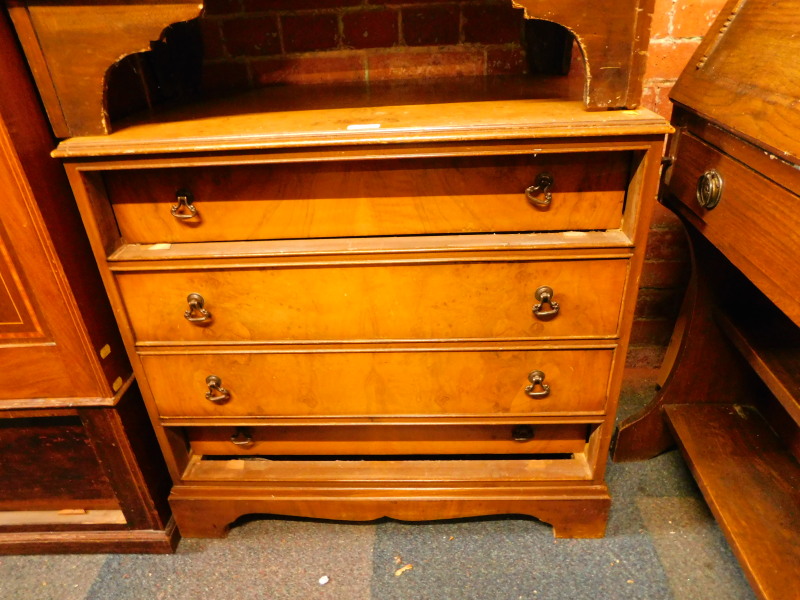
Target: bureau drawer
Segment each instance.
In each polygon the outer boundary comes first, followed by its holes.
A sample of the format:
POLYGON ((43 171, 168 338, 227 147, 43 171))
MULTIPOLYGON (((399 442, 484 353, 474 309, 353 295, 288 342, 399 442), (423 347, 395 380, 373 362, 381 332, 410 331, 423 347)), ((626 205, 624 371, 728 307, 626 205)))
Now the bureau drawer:
POLYGON ((360 349, 303 351, 158 354, 140 356, 161 417, 317 416, 514 415, 603 413, 613 353, 612 349, 590 350, 510 350, 497 348, 451 349, 426 349, 360 349), (206 395, 219 396, 220 392, 211 390, 206 384, 208 376, 215 376, 230 398, 218 402, 207 400, 206 395), (526 394, 530 373, 542 371, 549 394, 538 384, 531 390, 536 397, 526 394))
POLYGON ((357 425, 337 426, 189 427, 186 431, 193 453, 209 456, 263 455, 291 456, 328 455, 399 455, 456 454, 465 455, 488 454, 564 454, 584 452, 591 426, 584 424, 511 424, 506 425, 357 425))
MULTIPOLYGON (((397 159, 153 169, 109 171, 104 176, 121 235, 129 243, 217 241, 448 233, 619 229, 632 156, 624 151, 551 155, 526 155, 397 159), (552 203, 547 207, 536 206, 524 194, 543 172, 552 175, 552 203), (179 189, 189 191, 197 215, 184 219, 171 215, 179 189)), ((182 208, 178 215, 186 218, 192 213, 182 208)), ((544 192, 537 192, 535 199, 542 200, 544 192)))
POLYGON ((120 273, 117 279, 137 339, 140 343, 284 340, 325 340, 616 337, 628 262, 624 259, 603 260, 541 261, 336 265, 218 269, 120 273), (536 300, 549 292, 544 287, 550 287, 552 304, 536 300), (192 293, 192 299, 195 309, 186 301, 192 293), (542 304, 534 314, 534 305, 542 304))
POLYGON ((800 318, 797 308, 797 299, 800 295, 800 268, 797 261, 800 256, 800 217, 798 196, 770 181, 744 165, 688 134, 683 133, 680 138, 678 150, 668 190, 684 205, 684 210, 705 236, 737 267, 797 323, 800 318), (717 172, 723 182, 718 206, 708 210, 698 204, 696 191, 699 178, 712 170, 717 172))

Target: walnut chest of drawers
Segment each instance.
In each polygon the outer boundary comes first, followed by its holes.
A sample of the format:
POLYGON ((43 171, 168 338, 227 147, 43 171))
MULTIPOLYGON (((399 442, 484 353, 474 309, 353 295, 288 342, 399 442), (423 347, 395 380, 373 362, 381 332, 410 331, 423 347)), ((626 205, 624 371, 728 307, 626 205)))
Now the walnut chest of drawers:
POLYGON ((220 535, 242 514, 261 513, 353 520, 387 517, 415 520, 512 513, 531 515, 554 525, 556 536, 603 536, 610 501, 604 471, 667 123, 648 111, 587 112, 579 102, 465 97, 463 83, 416 96, 414 89, 274 89, 240 100, 176 112, 155 123, 131 124, 108 136, 73 138, 62 143, 56 154, 63 158, 175 485, 170 500, 181 533, 187 537, 220 535))

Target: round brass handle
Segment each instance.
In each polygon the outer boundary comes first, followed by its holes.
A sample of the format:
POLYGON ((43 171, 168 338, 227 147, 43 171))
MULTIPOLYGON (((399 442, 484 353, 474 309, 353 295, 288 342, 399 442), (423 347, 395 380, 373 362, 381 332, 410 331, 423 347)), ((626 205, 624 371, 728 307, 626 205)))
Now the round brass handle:
POLYGON ((188 295, 187 300, 189 307, 184 313, 184 316, 187 321, 195 323, 200 322, 205 322, 211 319, 211 313, 204 308, 204 299, 199 293, 192 293, 188 295))
POLYGON ((521 442, 528 441, 534 437, 534 429, 532 425, 515 425, 512 430, 512 440, 521 442))
POLYGON ((251 433, 249 429, 245 427, 237 427, 230 440, 233 444, 239 447, 246 448, 250 448, 255 444, 251 433))
POLYGON ((552 201, 552 197, 551 188, 554 184, 554 179, 551 173, 539 173, 536 177, 533 185, 525 190, 526 199, 534 205, 540 207, 549 207, 552 201), (543 195, 540 199, 539 194, 543 195))
POLYGON ((544 383, 545 375, 543 371, 536 370, 529 373, 528 378, 530 385, 525 388, 525 392, 529 397, 539 399, 549 396, 550 392, 550 386, 544 383), (542 388, 538 391, 535 391, 537 387, 542 388))
POLYGON ((193 205, 194 199, 191 191, 185 189, 181 189, 176 192, 176 198, 177 204, 171 206, 171 215, 177 219, 184 220, 191 219, 198 216, 197 208, 193 205))
POLYGON ((554 292, 552 288, 548 286, 541 286, 535 290, 534 296, 538 303, 533 306, 533 313, 539 320, 549 320, 555 317, 559 312, 560 308, 559 303, 554 301, 553 298, 554 292), (550 310, 543 310, 544 305, 550 305, 550 310))
POLYGON ((696 197, 698 204, 705 209, 710 210, 716 207, 719 203, 721 199, 723 184, 723 180, 720 174, 714 170, 709 170, 699 177, 697 182, 696 197))
POLYGON ((216 403, 224 403, 230 399, 230 392, 223 387, 222 384, 221 378, 215 375, 210 375, 206 378, 206 382, 209 391, 205 395, 206 400, 216 403))

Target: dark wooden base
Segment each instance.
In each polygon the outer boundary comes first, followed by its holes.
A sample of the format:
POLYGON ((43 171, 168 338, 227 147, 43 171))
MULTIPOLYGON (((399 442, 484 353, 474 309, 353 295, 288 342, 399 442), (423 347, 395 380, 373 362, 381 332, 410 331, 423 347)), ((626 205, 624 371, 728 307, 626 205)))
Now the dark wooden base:
POLYGON ((182 537, 224 537, 232 522, 244 515, 261 513, 344 521, 369 521, 385 517, 407 521, 437 520, 508 514, 531 516, 552 525, 556 538, 600 538, 604 536, 610 504, 610 497, 606 485, 540 488, 523 487, 445 488, 414 489, 397 487, 367 488, 292 488, 231 486, 227 487, 175 486, 169 500, 182 537))
POLYGON ((164 530, 130 530, 74 531, 18 532, 0 532, 0 555, 45 554, 90 553, 142 553, 165 554, 174 552, 180 538, 174 518, 170 520, 164 530))

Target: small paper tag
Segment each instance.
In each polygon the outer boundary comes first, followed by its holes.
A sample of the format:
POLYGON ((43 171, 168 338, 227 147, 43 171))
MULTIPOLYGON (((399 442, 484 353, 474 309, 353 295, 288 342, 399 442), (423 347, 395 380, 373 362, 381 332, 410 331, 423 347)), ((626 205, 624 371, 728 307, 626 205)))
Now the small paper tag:
POLYGON ((170 249, 171 245, 170 243, 156 243, 158 244, 153 244, 148 247, 148 250, 166 250, 170 249))
POLYGON ((346 127, 347 130, 368 130, 379 129, 381 126, 381 124, 351 124, 346 127))

